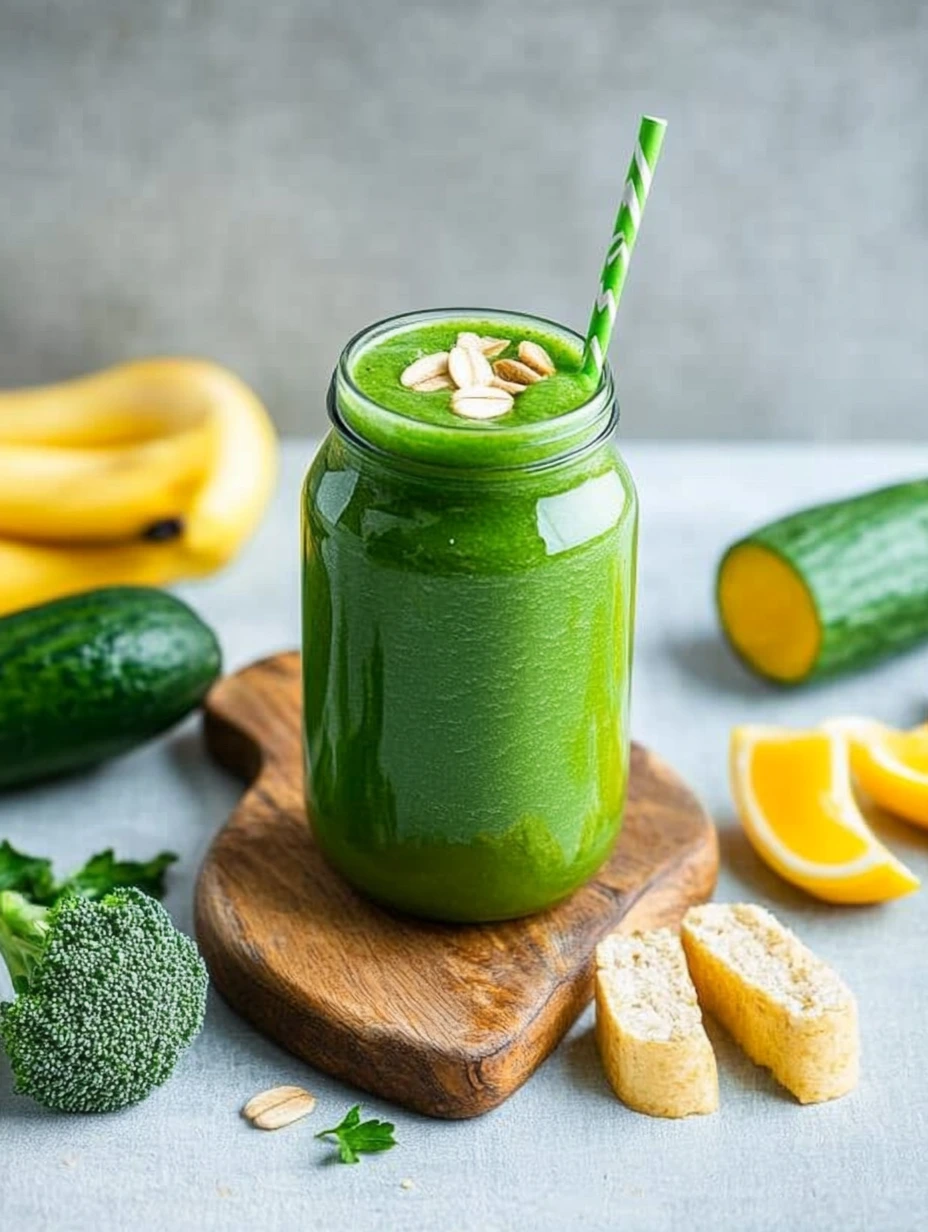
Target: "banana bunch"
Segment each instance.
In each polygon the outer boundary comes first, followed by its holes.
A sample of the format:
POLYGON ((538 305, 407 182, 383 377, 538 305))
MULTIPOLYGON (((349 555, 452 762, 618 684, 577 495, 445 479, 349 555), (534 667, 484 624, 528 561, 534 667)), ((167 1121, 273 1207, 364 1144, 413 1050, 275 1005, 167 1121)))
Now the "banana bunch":
POLYGON ((228 562, 257 526, 271 494, 276 474, 277 443, 268 414, 253 392, 229 371, 202 359, 165 358, 129 362, 80 379, 55 385, 0 392, 0 615, 79 591, 116 584, 159 585, 212 572, 228 562))

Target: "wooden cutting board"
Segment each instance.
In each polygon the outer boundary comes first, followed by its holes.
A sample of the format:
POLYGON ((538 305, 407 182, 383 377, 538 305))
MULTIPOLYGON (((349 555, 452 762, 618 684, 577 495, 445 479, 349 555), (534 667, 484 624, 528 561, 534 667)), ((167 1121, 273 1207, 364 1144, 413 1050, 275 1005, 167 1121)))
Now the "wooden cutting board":
POLYGON ((252 784, 207 853, 196 889, 196 931, 216 987, 231 1005, 263 1032, 318 1068, 391 1101, 436 1117, 459 1118, 482 1114, 510 1096, 546 1058, 590 998, 592 953, 599 939, 617 927, 630 929, 677 923, 684 910, 712 894, 719 856, 714 826, 696 798, 667 765, 641 746, 633 747, 629 802, 617 851, 596 878, 559 906, 532 918, 489 925, 456 926, 423 922, 388 912, 361 898, 325 863, 312 839, 303 808, 299 658, 296 652, 269 658, 217 683, 206 702, 205 732, 208 748, 220 763, 252 784))

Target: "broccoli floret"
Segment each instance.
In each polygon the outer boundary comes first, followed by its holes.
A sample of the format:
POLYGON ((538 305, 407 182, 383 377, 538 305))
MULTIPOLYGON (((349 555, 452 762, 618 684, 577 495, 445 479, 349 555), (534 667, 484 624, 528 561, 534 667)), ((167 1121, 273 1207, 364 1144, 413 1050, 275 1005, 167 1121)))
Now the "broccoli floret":
POLYGON ((0 1039, 12 1065, 18 1091, 51 1108, 79 1112, 107 1112, 140 1101, 169 1077, 178 1059, 202 1027, 208 979, 205 966, 193 941, 176 929, 162 905, 136 888, 117 889, 96 901, 69 894, 50 908, 37 906, 15 891, 0 892, 0 954, 7 963, 17 995, 13 1002, 0 1004, 0 1039))

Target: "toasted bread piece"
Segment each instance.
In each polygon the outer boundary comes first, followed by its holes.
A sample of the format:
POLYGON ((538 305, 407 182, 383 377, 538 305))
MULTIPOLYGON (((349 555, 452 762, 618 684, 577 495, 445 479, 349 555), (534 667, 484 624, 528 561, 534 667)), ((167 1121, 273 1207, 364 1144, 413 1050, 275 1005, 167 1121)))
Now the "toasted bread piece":
POLYGON ((708 904, 688 910, 680 934, 701 1006, 723 1024, 752 1060, 771 1069, 775 1077, 803 1103, 819 1102, 843 1096, 857 1085, 859 1070, 859 1042, 856 1001, 840 977, 763 908, 750 904, 708 904))
POLYGON ((653 1116, 677 1117, 714 1112, 718 1106, 718 1081, 714 1053, 703 1028, 702 1017, 679 939, 668 928, 632 935, 612 934, 597 947, 595 984, 597 1041, 605 1070, 615 1092, 629 1107, 653 1116))

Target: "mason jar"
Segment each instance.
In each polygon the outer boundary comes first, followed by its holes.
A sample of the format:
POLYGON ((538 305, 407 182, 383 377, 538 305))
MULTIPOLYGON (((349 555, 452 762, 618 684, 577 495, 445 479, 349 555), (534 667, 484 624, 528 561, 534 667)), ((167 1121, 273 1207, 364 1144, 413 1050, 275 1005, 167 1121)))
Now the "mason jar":
POLYGON ((445 921, 487 921, 534 913, 562 900, 596 871, 610 854, 620 828, 629 769, 629 702, 635 599, 637 501, 632 479, 616 447, 617 408, 609 366, 581 406, 531 423, 435 423, 406 418, 364 393, 355 377, 365 355, 395 336, 435 321, 472 319, 545 333, 579 354, 584 340, 563 326, 524 314, 452 309, 412 314, 377 323, 353 337, 340 356, 327 399, 331 428, 308 472, 302 498, 304 732, 307 812, 317 843, 331 864, 358 890, 390 908, 445 921))

